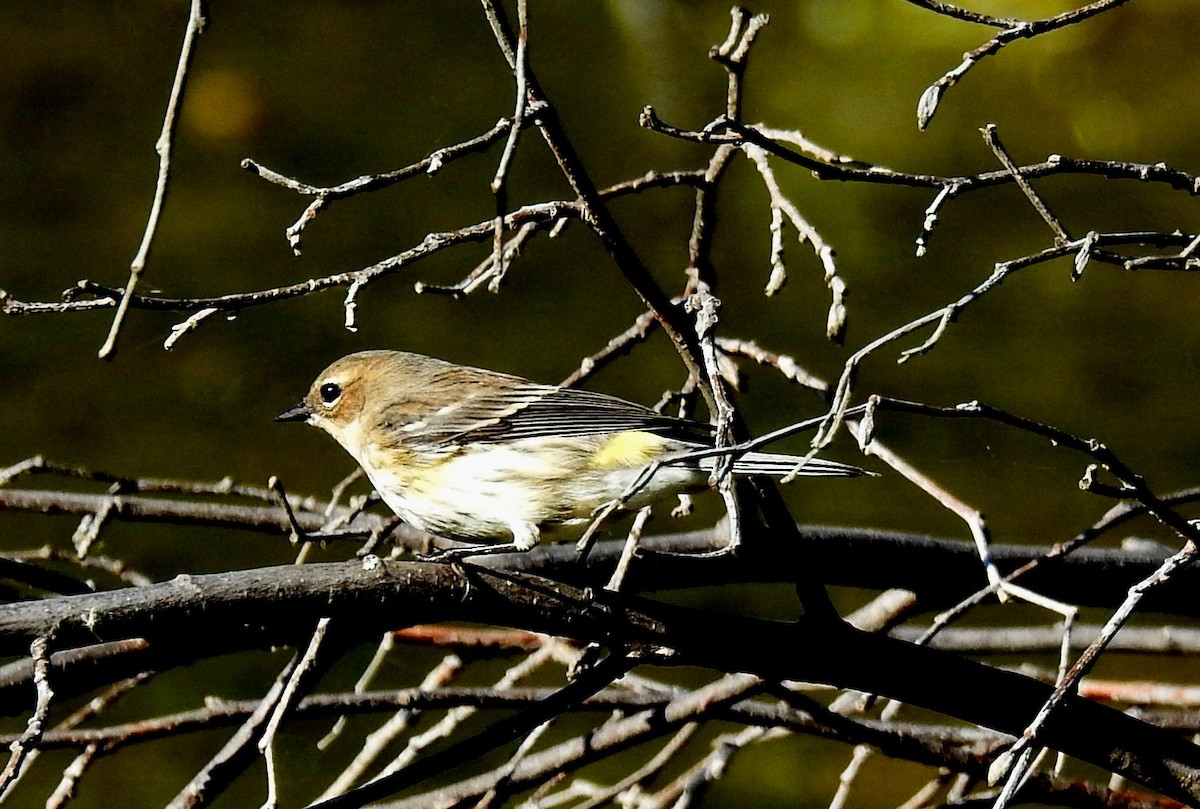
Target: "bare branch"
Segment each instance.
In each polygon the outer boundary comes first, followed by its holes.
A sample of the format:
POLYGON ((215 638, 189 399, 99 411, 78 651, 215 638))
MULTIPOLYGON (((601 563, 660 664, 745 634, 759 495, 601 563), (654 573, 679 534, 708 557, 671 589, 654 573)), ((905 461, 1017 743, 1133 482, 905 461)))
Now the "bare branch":
POLYGON ((961 64, 944 75, 924 91, 918 104, 918 126, 924 130, 931 121, 946 90, 958 82, 971 68, 985 57, 994 55, 1013 41, 1024 38, 1032 38, 1074 24, 1123 4, 1129 0, 1100 0, 1046 19, 1030 21, 987 17, 962 10, 945 3, 922 0, 908 0, 916 4, 947 15, 991 25, 1003 24, 1005 28, 986 43, 965 54, 961 64))
POLYGON ((191 0, 189 15, 175 76, 173 81, 161 132, 155 146, 159 159, 158 175, 148 221, 139 247, 130 267, 129 278, 123 291, 107 337, 98 354, 101 359, 111 359, 115 352, 117 339, 136 287, 147 263, 166 196, 170 176, 172 148, 179 109, 195 49, 196 41, 207 22, 204 0, 191 0))

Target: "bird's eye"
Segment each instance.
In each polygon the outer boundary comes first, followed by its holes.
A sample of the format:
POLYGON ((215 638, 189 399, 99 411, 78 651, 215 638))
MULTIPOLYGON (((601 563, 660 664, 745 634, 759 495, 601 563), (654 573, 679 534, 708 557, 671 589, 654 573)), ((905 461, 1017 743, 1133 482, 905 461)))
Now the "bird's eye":
POLYGON ((319 390, 319 394, 324 404, 331 405, 341 396, 342 390, 340 386, 334 383, 324 383, 319 390))

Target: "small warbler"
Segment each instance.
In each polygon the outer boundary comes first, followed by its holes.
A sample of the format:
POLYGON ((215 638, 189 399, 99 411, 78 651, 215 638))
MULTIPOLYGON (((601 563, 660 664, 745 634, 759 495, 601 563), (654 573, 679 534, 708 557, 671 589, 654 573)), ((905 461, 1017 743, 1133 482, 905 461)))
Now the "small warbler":
MULTIPOLYGON (((405 521, 422 530, 445 537, 490 544, 481 553, 531 549, 546 531, 551 539, 579 537, 597 510, 625 495, 630 511, 671 495, 704 489, 720 457, 688 458, 689 453, 714 447, 714 428, 709 425, 665 415, 643 406, 598 392, 539 384, 519 377, 461 365, 418 354, 398 351, 364 351, 339 358, 319 375, 302 401, 278 415, 276 421, 305 421, 330 433, 359 463, 384 502, 405 521), (656 460, 662 464, 632 496, 626 492, 656 460)), ((795 469, 800 457, 750 451, 737 457, 731 467, 734 474, 784 475, 795 469)), ((799 472, 815 476, 857 476, 865 473, 854 466, 813 458, 799 472)))

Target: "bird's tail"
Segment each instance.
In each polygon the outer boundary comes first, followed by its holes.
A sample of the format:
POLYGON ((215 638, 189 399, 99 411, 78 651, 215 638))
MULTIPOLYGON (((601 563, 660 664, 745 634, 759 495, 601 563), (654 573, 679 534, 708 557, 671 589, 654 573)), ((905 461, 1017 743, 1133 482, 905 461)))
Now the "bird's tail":
MULTIPOLYGON (((735 475, 759 475, 784 476, 794 471, 804 459, 800 456, 757 452, 750 452, 735 458, 732 470, 735 475)), ((854 477, 874 474, 855 466, 818 458, 810 458, 796 473, 801 476, 828 477, 854 477)), ((702 468, 712 471, 719 462, 720 458, 706 458, 701 461, 702 468)))

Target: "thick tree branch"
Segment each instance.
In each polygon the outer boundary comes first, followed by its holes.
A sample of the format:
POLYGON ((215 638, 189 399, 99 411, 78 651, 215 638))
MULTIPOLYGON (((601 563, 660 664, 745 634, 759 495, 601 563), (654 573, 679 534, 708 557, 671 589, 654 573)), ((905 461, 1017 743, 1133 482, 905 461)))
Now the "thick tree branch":
MULTIPOLYGON (((357 562, 295 566, 208 576, 180 577, 169 583, 100 594, 63 597, 0 607, 0 652, 20 655, 45 627, 53 627, 58 648, 138 636, 153 642, 172 635, 193 638, 249 625, 262 644, 298 643, 297 631, 321 617, 331 617, 365 637, 394 626, 398 615, 405 623, 456 620, 496 623, 622 647, 672 650, 669 662, 752 673, 770 680, 796 680, 831 684, 891 697, 1015 735, 1052 692, 1044 683, 925 648, 854 630, 844 624, 804 619, 788 624, 675 607, 621 595, 592 593, 542 579, 474 568, 461 571, 435 564, 379 562, 366 570, 357 562), (780 656, 780 647, 804 652, 780 656)), ((1069 696, 1043 729, 1040 742, 1111 770, 1184 801, 1200 800, 1200 748, 1088 700, 1069 696)))

